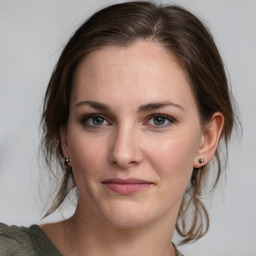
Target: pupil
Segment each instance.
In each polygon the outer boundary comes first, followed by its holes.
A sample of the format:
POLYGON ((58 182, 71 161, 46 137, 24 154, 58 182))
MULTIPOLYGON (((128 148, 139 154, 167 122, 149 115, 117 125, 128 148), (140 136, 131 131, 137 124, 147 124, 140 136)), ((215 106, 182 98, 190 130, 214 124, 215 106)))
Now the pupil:
POLYGON ((162 117, 156 117, 154 120, 155 125, 163 125, 165 121, 166 120, 162 117))
POLYGON ((94 117, 93 120, 93 124, 95 125, 99 125, 103 124, 103 118, 99 117, 94 117))

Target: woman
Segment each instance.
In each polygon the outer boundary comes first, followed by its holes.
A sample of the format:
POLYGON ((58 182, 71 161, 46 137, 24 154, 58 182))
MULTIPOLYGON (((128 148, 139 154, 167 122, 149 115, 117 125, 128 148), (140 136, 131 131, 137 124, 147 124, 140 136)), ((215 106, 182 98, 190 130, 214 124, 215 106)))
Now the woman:
POLYGON ((51 165, 57 158, 63 171, 63 179, 55 200, 46 215, 50 214, 58 208, 72 189, 78 189, 78 199, 76 211, 72 217, 60 222, 32 226, 28 228, 10 227, 0 224, 0 252, 5 255, 107 255, 158 255, 165 256, 182 255, 172 243, 172 239, 175 228, 181 236, 183 243, 191 242, 200 238, 207 232, 209 224, 208 214, 200 198, 206 183, 209 171, 216 172, 216 185, 222 170, 219 154, 219 143, 222 139, 227 144, 232 132, 234 117, 229 90, 223 64, 213 39, 205 27, 194 15, 180 7, 174 6, 161 6, 148 2, 130 2, 109 6, 96 13, 77 30, 64 49, 50 80, 46 93, 42 119, 44 132, 43 143, 47 163, 51 165), (211 167, 212 158, 217 162, 217 170, 211 167))

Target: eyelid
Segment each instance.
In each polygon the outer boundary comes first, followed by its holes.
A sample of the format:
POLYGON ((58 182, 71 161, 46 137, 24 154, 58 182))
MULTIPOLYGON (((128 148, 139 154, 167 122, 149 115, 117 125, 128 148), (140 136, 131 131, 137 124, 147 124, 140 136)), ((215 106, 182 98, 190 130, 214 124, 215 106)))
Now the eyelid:
MULTIPOLYGON (((91 128, 99 128, 113 124, 113 121, 109 121, 111 120, 103 114, 99 113, 96 113, 92 112, 94 113, 89 113, 82 116, 79 121, 83 126, 91 128), (104 121, 108 122, 108 124, 96 125, 92 125, 85 122, 91 118, 96 118, 94 117, 99 117, 103 119, 104 119, 104 121)), ((161 113, 155 113, 151 114, 147 117, 145 122, 142 124, 146 125, 144 124, 157 128, 164 128, 169 126, 172 124, 176 123, 177 121, 175 118, 169 115, 161 113), (160 117, 168 121, 168 124, 162 125, 161 124, 159 125, 150 124, 148 123, 151 119, 159 117, 160 117)))
POLYGON ((88 119, 96 117, 100 117, 102 118, 110 124, 111 124, 111 123, 108 118, 104 115, 99 113, 88 113, 90 114, 83 115, 81 119, 80 117, 80 123, 87 127, 99 128, 106 125, 90 125, 84 123, 88 120, 88 119))
POLYGON ((176 122, 176 119, 173 117, 167 114, 161 113, 152 113, 154 114, 150 114, 148 118, 156 117, 160 116, 158 117, 162 117, 168 119, 169 119, 176 122))
POLYGON ((149 115, 146 122, 148 122, 153 118, 160 117, 165 119, 169 121, 170 122, 166 125, 153 125, 154 127, 159 128, 164 128, 170 126, 172 124, 176 123, 177 121, 176 119, 169 115, 161 113, 155 113, 150 115, 149 115))

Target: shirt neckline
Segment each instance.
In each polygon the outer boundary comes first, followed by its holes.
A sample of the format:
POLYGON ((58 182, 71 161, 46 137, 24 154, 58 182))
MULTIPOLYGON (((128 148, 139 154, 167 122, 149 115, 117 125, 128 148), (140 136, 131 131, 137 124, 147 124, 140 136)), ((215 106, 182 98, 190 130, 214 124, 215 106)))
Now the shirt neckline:
POLYGON ((37 254, 38 255, 46 255, 59 256, 63 256, 60 252, 48 237, 39 226, 40 225, 33 225, 29 227, 29 233, 30 239, 32 243, 33 248, 37 254))

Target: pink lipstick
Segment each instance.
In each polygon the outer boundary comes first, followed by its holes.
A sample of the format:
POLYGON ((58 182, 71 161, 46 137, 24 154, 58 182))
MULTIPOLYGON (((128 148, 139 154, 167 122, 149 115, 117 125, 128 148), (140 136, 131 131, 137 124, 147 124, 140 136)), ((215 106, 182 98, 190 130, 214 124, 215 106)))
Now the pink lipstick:
POLYGON ((123 179, 115 178, 113 179, 104 180, 102 183, 108 188, 113 191, 117 193, 124 194, 132 194, 142 190, 148 187, 154 183, 147 181, 134 178, 123 179))

